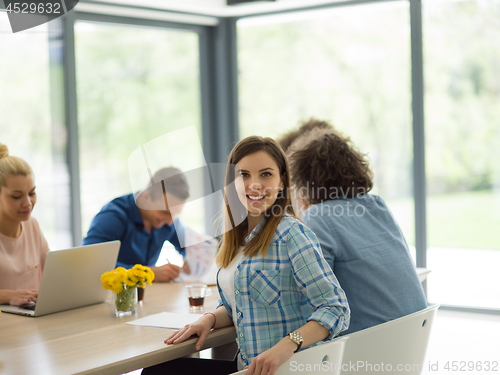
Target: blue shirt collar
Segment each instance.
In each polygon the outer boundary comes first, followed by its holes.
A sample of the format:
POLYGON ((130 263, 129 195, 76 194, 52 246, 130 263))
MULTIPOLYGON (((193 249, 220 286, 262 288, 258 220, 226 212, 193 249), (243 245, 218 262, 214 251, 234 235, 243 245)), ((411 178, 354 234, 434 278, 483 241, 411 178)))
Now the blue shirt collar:
POLYGON ((265 216, 257 225, 252 231, 245 239, 245 241, 247 244, 254 238, 264 225, 266 220, 265 221, 265 216))
MULTIPOLYGON (((265 216, 257 225, 252 231, 245 239, 245 242, 248 244, 258 233, 265 224, 266 220, 265 216)), ((292 217, 292 215, 286 213, 282 216, 285 217, 292 217)))

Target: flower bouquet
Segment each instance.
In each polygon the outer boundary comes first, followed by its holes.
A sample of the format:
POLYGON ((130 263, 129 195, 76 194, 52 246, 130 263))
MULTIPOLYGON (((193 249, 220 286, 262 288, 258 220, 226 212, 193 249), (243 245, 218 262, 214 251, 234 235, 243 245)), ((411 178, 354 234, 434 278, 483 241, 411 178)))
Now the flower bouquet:
POLYGON ((126 269, 122 267, 117 267, 115 270, 107 272, 101 275, 101 281, 104 289, 111 289, 115 294, 115 299, 116 315, 119 316, 134 314, 137 304, 137 286, 144 288, 147 283, 150 286, 155 276, 153 272, 150 268, 137 264, 131 269, 126 269))

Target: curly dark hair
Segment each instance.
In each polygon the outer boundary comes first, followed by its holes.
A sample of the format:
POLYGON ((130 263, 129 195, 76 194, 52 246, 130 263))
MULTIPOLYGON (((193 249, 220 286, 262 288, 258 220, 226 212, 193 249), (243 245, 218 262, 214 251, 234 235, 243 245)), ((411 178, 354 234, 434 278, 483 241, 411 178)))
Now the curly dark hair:
POLYGON ((292 182, 298 190, 300 196, 309 204, 315 204, 330 200, 345 198, 353 198, 360 194, 364 195, 373 188, 373 174, 366 156, 357 149, 349 137, 345 137, 340 133, 332 129, 314 129, 302 135, 292 144, 288 153, 292 182))
POLYGON ((295 140, 300 136, 314 129, 333 129, 332 125, 325 121, 312 118, 307 121, 303 121, 299 128, 295 130, 289 132, 285 134, 279 139, 277 141, 286 152, 295 140))

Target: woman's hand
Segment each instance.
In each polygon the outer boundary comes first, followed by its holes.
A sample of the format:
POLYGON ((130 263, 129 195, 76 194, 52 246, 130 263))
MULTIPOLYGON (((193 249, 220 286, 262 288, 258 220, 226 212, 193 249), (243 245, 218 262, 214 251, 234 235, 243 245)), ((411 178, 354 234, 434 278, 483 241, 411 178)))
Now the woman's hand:
MULTIPOLYGON (((277 369, 290 359, 297 348, 297 344, 292 341, 288 336, 284 336, 275 346, 255 357, 250 365, 246 367, 248 370, 246 375, 274 375, 277 369)), ((303 343, 301 347, 304 348, 308 347, 328 337, 330 333, 328 329, 316 321, 312 319, 296 331, 301 333, 303 337, 303 343)))
POLYGON ((197 334, 199 338, 196 344, 196 350, 200 350, 204 343, 214 323, 214 317, 210 314, 208 314, 203 316, 193 323, 187 325, 167 338, 164 342, 167 344, 176 344, 180 343, 184 341, 193 335, 197 334))
POLYGON ((274 346, 253 359, 252 363, 247 368, 247 375, 274 375, 278 368, 290 359, 297 348, 297 344, 293 342, 287 337, 285 337, 274 346))
POLYGON ((10 290, 9 293, 9 304, 12 305, 18 306, 31 302, 36 302, 37 300, 38 294, 38 290, 34 290, 31 289, 27 290, 10 290))

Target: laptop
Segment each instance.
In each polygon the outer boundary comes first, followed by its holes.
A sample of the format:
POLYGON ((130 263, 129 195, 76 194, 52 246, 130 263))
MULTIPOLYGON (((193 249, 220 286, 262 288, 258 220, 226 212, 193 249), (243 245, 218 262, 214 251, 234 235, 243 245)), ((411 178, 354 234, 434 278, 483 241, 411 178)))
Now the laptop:
POLYGON ((36 304, 32 303, 23 307, 7 305, 0 305, 0 311, 35 317, 90 305, 104 302, 109 295, 109 291, 103 288, 100 278, 103 273, 115 269, 117 259, 121 241, 111 241, 97 244, 83 246, 62 250, 49 251, 47 254, 36 304))

